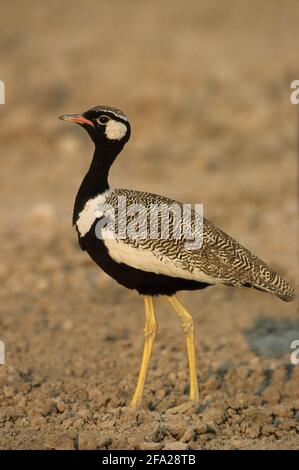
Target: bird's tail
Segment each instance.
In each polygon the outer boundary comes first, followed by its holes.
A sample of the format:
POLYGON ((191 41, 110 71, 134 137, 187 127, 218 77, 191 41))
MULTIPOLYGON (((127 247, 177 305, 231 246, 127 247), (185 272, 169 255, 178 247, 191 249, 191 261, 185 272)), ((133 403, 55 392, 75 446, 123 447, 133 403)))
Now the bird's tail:
POLYGON ((295 292, 293 287, 278 274, 268 267, 265 263, 261 262, 259 265, 258 274, 252 282, 250 283, 252 287, 264 291, 271 293, 276 295, 284 301, 288 302, 294 300, 295 296, 295 292))

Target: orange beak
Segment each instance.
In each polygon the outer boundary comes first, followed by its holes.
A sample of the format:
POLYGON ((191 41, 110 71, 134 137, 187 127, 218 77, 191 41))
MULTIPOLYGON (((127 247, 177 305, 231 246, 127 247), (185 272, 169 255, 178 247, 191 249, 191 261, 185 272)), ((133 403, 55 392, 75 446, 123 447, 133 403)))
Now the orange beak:
POLYGON ((71 114, 69 115, 63 115, 59 116, 59 119, 66 121, 72 122, 80 124, 86 124, 91 126, 94 127, 94 126, 93 122, 87 119, 81 115, 79 114, 71 114))

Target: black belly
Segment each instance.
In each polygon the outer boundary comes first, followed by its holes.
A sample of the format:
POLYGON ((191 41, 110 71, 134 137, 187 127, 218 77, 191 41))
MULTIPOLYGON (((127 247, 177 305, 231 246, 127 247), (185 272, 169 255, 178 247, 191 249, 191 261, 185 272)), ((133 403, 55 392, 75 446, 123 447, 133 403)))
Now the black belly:
POLYGON ((83 238, 79 238, 79 242, 82 249, 86 251, 99 267, 111 277, 119 283, 129 289, 134 289, 143 295, 172 295, 181 290, 194 290, 206 288, 209 284, 186 279, 148 272, 131 267, 124 263, 118 263, 112 259, 103 241, 97 238, 95 234, 94 225, 83 238))

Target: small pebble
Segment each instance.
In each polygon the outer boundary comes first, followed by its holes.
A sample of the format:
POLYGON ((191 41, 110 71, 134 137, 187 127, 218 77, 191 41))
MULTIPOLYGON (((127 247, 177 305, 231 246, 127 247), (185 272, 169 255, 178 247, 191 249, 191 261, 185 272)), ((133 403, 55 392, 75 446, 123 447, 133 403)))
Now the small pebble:
POLYGON ((58 400, 56 406, 57 410, 61 413, 63 413, 65 411, 66 407, 64 402, 60 400, 58 400))
POLYGON ((140 450, 161 450, 163 446, 163 443, 153 442, 149 442, 145 441, 139 445, 140 450))
POLYGON ((169 441, 167 442, 166 442, 163 448, 163 450, 186 450, 188 449, 188 445, 185 443, 178 441, 169 441))

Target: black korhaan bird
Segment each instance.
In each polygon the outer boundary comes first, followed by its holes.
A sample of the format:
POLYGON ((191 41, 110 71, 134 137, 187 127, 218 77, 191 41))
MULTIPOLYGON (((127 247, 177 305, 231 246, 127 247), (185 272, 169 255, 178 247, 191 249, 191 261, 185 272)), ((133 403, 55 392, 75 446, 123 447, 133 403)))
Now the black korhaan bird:
MULTIPOLYGON (((107 226, 107 207, 115 209, 114 220, 120 218, 118 202, 120 197, 125 198, 127 206, 138 204, 148 221, 151 207, 156 206, 171 207, 174 203, 181 207, 180 203, 155 194, 129 190, 109 189, 108 174, 112 164, 130 137, 131 129, 128 117, 119 110, 106 106, 98 106, 81 114, 63 115, 60 119, 77 123, 87 131, 96 147, 90 167, 81 184, 75 200, 73 215, 73 223, 76 228, 80 245, 105 272, 122 285, 130 289, 134 289, 144 296, 145 310, 145 341, 138 381, 131 404, 134 408, 140 405, 143 389, 156 331, 156 323, 153 296, 165 296, 180 318, 185 336, 188 356, 190 377, 190 400, 198 403, 198 387, 195 361, 194 330, 192 317, 174 296, 177 291, 201 289, 214 284, 221 284, 240 287, 251 287, 274 294, 286 301, 291 301, 295 296, 293 288, 261 260, 207 220, 203 218, 202 245, 197 249, 188 248, 185 236, 162 238, 160 227, 158 237, 131 237, 127 235, 121 238, 116 232, 112 237, 107 226)), ((193 228, 194 218, 190 223, 193 228)))

